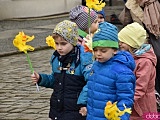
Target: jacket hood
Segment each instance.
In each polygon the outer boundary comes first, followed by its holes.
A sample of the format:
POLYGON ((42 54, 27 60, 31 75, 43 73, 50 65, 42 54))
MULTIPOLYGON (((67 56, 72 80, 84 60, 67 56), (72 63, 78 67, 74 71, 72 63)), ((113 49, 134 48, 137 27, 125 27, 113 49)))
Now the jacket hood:
POLYGON ((134 58, 133 57, 129 52, 125 51, 118 51, 116 55, 114 55, 116 56, 112 58, 114 58, 113 61, 117 61, 123 63, 124 64, 129 68, 134 71, 136 65, 135 64, 134 58))
POLYGON ((140 58, 144 58, 149 59, 151 60, 154 66, 156 66, 157 62, 157 58, 152 47, 150 49, 144 53, 140 55, 134 55, 135 60, 140 58))

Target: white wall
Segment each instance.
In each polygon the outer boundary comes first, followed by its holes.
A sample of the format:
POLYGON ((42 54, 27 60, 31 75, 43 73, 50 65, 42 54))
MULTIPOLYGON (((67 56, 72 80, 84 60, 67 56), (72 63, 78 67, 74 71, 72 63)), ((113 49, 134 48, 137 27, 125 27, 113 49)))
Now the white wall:
POLYGON ((81 4, 81 0, 0 0, 0 20, 12 18, 18 18, 35 17, 45 16, 52 15, 67 12, 73 7, 79 4, 81 4))

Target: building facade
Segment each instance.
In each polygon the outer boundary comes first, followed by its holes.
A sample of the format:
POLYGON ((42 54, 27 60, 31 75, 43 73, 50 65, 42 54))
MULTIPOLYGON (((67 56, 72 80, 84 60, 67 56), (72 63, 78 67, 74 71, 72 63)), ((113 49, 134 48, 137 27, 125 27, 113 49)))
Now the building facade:
POLYGON ((37 17, 46 16, 58 14, 69 12, 70 9, 75 6, 79 4, 82 4, 82 0, 0 0, 0 20, 16 18, 20 18, 37 17))

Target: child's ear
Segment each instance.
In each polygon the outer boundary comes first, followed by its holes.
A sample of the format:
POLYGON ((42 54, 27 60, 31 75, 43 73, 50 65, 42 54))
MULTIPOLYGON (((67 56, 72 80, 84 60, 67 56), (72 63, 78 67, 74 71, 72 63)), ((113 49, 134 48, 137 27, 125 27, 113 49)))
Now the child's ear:
POLYGON ((113 53, 114 55, 118 53, 116 52, 119 50, 116 49, 115 48, 113 53))
POLYGON ((129 48, 129 52, 131 53, 135 53, 134 52, 136 49, 130 46, 129 48))
POLYGON ((87 30, 83 30, 87 33, 89 33, 89 28, 85 29, 87 30))

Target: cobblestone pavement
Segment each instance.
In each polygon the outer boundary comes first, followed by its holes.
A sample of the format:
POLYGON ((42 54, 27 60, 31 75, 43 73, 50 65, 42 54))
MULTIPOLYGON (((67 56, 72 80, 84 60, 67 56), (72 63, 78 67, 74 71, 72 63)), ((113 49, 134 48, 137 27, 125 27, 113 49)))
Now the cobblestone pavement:
MULTIPOLYGON (((0 76, 1 74, 0 83, 0 120, 48 120, 49 104, 49 99, 52 92, 52 89, 40 87, 40 92, 36 91, 36 86, 32 84, 30 77, 31 73, 29 67, 25 54, 19 54, 15 55, 3 57, 0 57, 0 76)), ((42 50, 34 52, 29 52, 29 55, 33 65, 34 70, 38 72, 41 72, 50 73, 50 66, 49 61, 53 51, 52 49, 45 49, 47 50, 42 50)))

